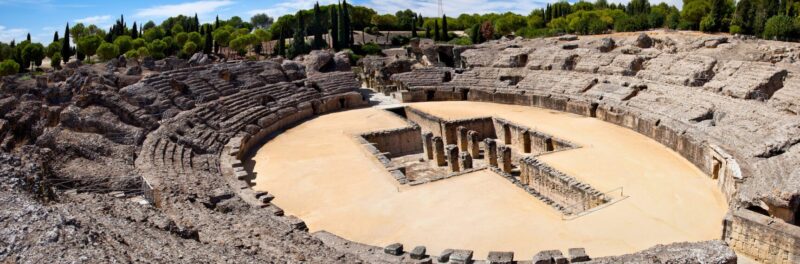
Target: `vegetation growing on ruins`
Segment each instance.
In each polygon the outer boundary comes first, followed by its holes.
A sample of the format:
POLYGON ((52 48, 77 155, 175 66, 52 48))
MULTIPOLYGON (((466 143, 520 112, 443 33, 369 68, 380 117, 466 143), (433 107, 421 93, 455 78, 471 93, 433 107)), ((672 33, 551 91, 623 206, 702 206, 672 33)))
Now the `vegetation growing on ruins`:
MULTIPOLYGON (((196 52, 221 54, 230 57, 282 55, 292 57, 306 53, 311 50, 330 47, 336 50, 351 49, 358 54, 374 53, 375 46, 356 45, 353 29, 361 29, 370 34, 381 36, 381 32, 402 31, 411 32, 412 37, 417 37, 417 30, 423 30, 425 37, 462 45, 482 42, 508 35, 535 37, 563 34, 594 34, 664 28, 752 35, 768 39, 795 40, 800 36, 800 2, 792 0, 772 1, 768 0, 684 0, 681 9, 662 3, 653 6, 648 0, 632 0, 626 4, 598 0, 594 2, 580 1, 574 4, 564 1, 548 4, 543 8, 533 10, 527 15, 511 13, 462 14, 457 17, 424 17, 413 10, 404 10, 391 14, 380 14, 367 7, 350 5, 345 1, 339 4, 323 5, 315 4, 314 8, 283 16, 276 19, 265 14, 255 14, 248 22, 237 16, 201 25, 197 16, 177 16, 168 18, 158 25, 152 20, 140 25, 135 21, 129 29, 123 15, 107 30, 81 23, 66 26, 62 37, 55 31, 53 42, 46 46, 26 40, 20 42, 0 43, 0 61, 11 60, 20 66, 19 72, 40 66, 45 57, 53 59, 56 53, 65 63, 73 58, 91 60, 95 54, 103 61, 121 55, 159 59, 169 56, 187 58, 196 52), (287 48, 285 40, 288 36, 293 39, 287 48), (460 37, 453 31, 463 31, 466 36, 460 37)), ((408 37, 386 35, 386 43, 401 45, 408 43, 408 37)), ((362 43, 367 42, 362 34, 362 43)), ((12 74, 8 69, 3 74, 12 74)))

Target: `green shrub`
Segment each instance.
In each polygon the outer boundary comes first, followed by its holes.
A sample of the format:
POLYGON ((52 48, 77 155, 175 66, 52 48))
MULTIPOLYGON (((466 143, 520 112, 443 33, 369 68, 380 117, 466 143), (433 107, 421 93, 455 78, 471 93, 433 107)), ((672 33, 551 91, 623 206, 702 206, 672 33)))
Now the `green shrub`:
POLYGON ((732 25, 731 27, 730 25, 729 32, 731 34, 740 34, 742 30, 741 31, 741 27, 736 25, 732 25))
POLYGON ((699 27, 701 31, 706 32, 712 32, 716 31, 717 26, 715 21, 713 17, 709 14, 709 15, 704 16, 700 22, 700 23, 699 27))
POLYGON ((382 50, 380 46, 378 44, 372 43, 367 43, 362 46, 362 50, 364 54, 371 55, 377 55, 382 54, 382 50))
POLYGON ((119 36, 114 40, 114 44, 118 47, 119 51, 119 53, 123 54, 130 50, 134 48, 132 39, 128 36, 119 36))
POLYGON ((136 50, 130 50, 124 54, 126 58, 131 59, 138 59, 140 56, 138 51, 136 50))
POLYGON ((20 65, 14 61, 10 59, 7 59, 1 62, 0 63, 0 76, 12 75, 18 73, 20 68, 20 65))
POLYGON ((57 52, 50 56, 51 62, 51 67, 54 69, 60 69, 61 67, 61 63, 62 57, 60 53, 61 52, 57 52))
POLYGON ((795 29, 794 22, 792 18, 788 16, 778 15, 780 16, 774 16, 768 19, 765 25, 763 35, 764 39, 788 40, 794 37, 795 33, 795 29))
POLYGON ((464 46, 473 44, 470 38, 471 37, 464 37, 454 38, 447 42, 450 44, 459 45, 460 45, 464 46))
POLYGON ((96 52, 99 58, 104 61, 109 60, 115 58, 119 55, 119 48, 115 44, 104 42, 98 47, 96 52))

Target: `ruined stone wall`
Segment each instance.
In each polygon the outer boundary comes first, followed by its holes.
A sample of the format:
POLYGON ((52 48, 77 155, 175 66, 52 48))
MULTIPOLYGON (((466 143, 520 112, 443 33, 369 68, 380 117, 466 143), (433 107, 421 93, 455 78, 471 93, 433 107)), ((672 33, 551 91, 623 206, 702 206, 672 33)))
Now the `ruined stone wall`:
POLYGON ((609 201, 610 199, 600 192, 587 184, 581 182, 576 179, 561 172, 532 157, 528 157, 520 160, 520 172, 521 170, 520 182, 529 186, 541 194, 545 196, 563 208, 566 213, 571 214, 579 213, 590 209, 596 207, 609 201))
POLYGON ((736 252, 744 254, 758 261, 765 263, 796 263, 800 262, 800 227, 782 222, 746 209, 741 209, 728 214, 724 222, 724 229, 723 238, 736 252))
POLYGON ((440 118, 416 109, 408 107, 405 108, 406 115, 406 119, 411 122, 415 123, 419 125, 423 131, 427 131, 431 132, 434 136, 443 137, 444 133, 441 125, 445 120, 440 118))
POLYGON ((443 121, 441 125, 444 132, 443 140, 444 140, 446 144, 457 144, 457 128, 462 126, 469 130, 475 131, 479 133, 479 140, 483 140, 485 138, 495 138, 495 130, 492 124, 493 122, 491 117, 481 117, 475 118, 443 121))
POLYGON ((419 126, 414 126, 408 127, 394 129, 377 131, 361 134, 364 139, 374 145, 380 152, 385 153, 387 157, 391 158, 410 154, 423 152, 422 145, 421 131, 419 126))

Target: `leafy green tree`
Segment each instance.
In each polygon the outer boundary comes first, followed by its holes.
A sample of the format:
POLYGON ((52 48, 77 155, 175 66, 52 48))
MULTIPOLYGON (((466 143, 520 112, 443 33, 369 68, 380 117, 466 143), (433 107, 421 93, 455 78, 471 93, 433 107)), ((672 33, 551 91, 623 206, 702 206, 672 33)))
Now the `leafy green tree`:
POLYGON ((794 21, 791 17, 783 15, 779 15, 769 18, 767 21, 764 28, 763 37, 766 39, 772 39, 786 41, 794 38, 796 34, 796 29, 794 25, 794 21))
POLYGON ((56 53, 60 53, 60 52, 62 49, 61 42, 57 41, 56 41, 54 42, 53 42, 47 46, 45 54, 46 54, 46 57, 50 57, 52 60, 52 56, 56 53))
POLYGON ((54 69, 59 69, 61 68, 61 64, 62 58, 60 53, 58 52, 57 52, 50 56, 51 62, 51 67, 54 69))
POLYGON ((98 48, 103 42, 103 39, 97 35, 90 35, 80 39, 77 44, 79 50, 85 55, 89 57, 95 55, 98 48))
MULTIPOLYGON (((156 40, 152 42, 151 42, 147 49, 149 52, 150 56, 151 56, 155 59, 161 59, 165 57, 165 52, 167 49, 167 45, 164 41, 160 40, 156 40)), ((141 56, 141 51, 140 54, 141 56)))
POLYGON ((133 49, 137 49, 141 47, 145 47, 146 45, 145 39, 139 38, 137 39, 132 40, 132 45, 133 49))
POLYGON ((146 29, 144 32, 144 39, 148 42, 152 42, 156 40, 161 39, 165 36, 165 31, 160 27, 151 27, 153 28, 146 29))
POLYGON ((97 48, 96 53, 100 59, 100 60, 105 61, 110 60, 117 57, 119 55, 120 51, 118 47, 114 44, 112 43, 104 42, 97 48))
POLYGON ((175 25, 171 27, 170 32, 173 35, 175 35, 179 33, 184 33, 185 31, 183 26, 179 24, 175 24, 175 25))
POLYGON ((6 59, 0 63, 0 76, 4 76, 11 75, 19 73, 20 67, 20 65, 16 62, 15 61, 10 59, 6 59))
POLYGON ((252 16, 250 19, 252 25, 258 28, 269 28, 274 22, 274 18, 271 17, 266 14, 262 13, 260 13, 252 16))
POLYGON ((704 16, 705 16, 709 13, 711 9, 710 2, 707 0, 684 0, 683 8, 681 14, 681 20, 682 28, 687 29, 699 29, 700 23, 704 16))
POLYGON ((34 44, 27 45, 22 52, 23 60, 31 63, 37 67, 41 66, 42 61, 45 57, 45 49, 43 45, 39 43, 32 43, 34 44))
POLYGON ((182 49, 183 53, 189 55, 193 54, 198 51, 197 50, 198 46, 193 42, 186 42, 182 49))
POLYGON ((119 53, 122 54, 134 48, 133 43, 133 42, 130 36, 123 35, 118 37, 114 40, 114 44, 119 48, 119 53))
POLYGON ((175 35, 174 34, 176 43, 180 46, 184 45, 188 40, 188 35, 186 32, 182 32, 175 35))

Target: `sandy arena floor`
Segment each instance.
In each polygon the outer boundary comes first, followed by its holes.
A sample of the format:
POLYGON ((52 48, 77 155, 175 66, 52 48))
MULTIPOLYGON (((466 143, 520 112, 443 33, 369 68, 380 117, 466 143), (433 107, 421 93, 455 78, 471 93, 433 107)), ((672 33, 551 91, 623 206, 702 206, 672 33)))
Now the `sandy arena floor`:
POLYGON ((406 126, 404 121, 388 112, 372 108, 355 110, 319 116, 281 134, 261 148, 255 156, 256 190, 266 190, 277 196, 273 202, 289 213, 303 219, 312 231, 325 230, 351 240, 379 246, 400 242, 410 248, 424 244, 433 255, 446 248, 474 249, 477 258, 482 259, 491 250, 514 251, 519 259, 527 259, 540 250, 585 247, 590 256, 617 255, 641 250, 655 245, 681 241, 700 241, 720 238, 722 220, 727 209, 724 198, 713 181, 675 152, 636 132, 591 118, 538 108, 475 102, 434 102, 412 104, 415 108, 449 119, 483 116, 498 116, 580 144, 583 148, 546 155, 541 158, 552 166, 582 180, 603 191, 621 187, 629 198, 573 220, 562 220, 562 215, 499 176, 485 170, 445 180, 413 187, 400 186, 375 158, 358 145, 351 135, 374 130, 406 126))

